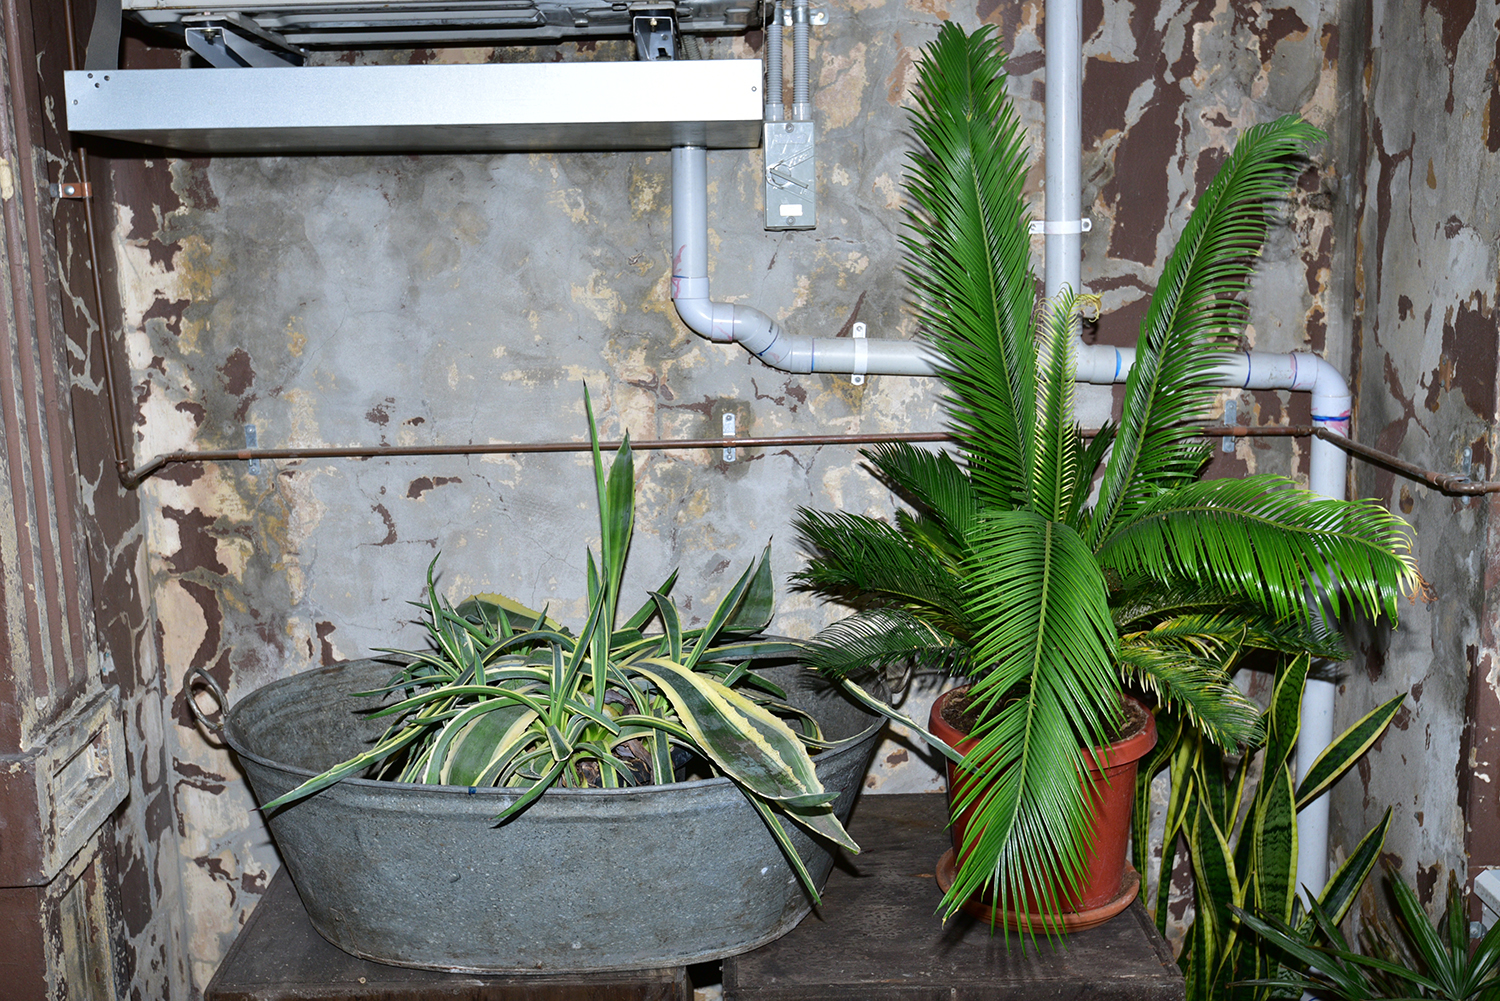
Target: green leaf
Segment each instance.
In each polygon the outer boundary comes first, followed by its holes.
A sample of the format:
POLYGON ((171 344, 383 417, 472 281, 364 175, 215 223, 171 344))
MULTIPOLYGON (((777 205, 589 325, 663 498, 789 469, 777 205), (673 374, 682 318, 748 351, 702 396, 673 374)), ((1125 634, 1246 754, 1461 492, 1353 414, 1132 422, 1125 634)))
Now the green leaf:
POLYGON ((801 742, 785 723, 741 694, 676 663, 659 658, 648 658, 634 666, 636 671, 653 682, 668 699, 696 746, 708 755, 723 772, 761 798, 801 806, 819 806, 832 800, 836 794, 825 791, 801 742))
POLYGON ((1297 806, 1299 810, 1309 803, 1324 791, 1358 760, 1381 735, 1404 703, 1404 694, 1396 696, 1364 716, 1335 740, 1320 754, 1301 781, 1297 791, 1297 806))
POLYGON ((1276 917, 1285 922, 1291 919, 1293 901, 1296 897, 1297 844, 1298 836, 1290 770, 1285 765, 1265 772, 1254 808, 1252 835, 1254 839, 1252 861, 1255 903, 1260 913, 1276 917))
MULTIPOLYGON (((1341 923, 1356 899, 1358 893, 1377 862, 1392 818, 1392 808, 1387 808, 1382 820, 1368 832, 1330 879, 1317 901, 1335 924, 1341 923)), ((1311 923, 1310 915, 1306 920, 1311 923)))
POLYGON ((770 560, 770 545, 768 544, 753 567, 753 572, 747 589, 730 617, 722 627, 722 633, 739 635, 759 633, 769 626, 774 613, 774 584, 770 560))
POLYGON ((1101 481, 1089 541, 1097 548, 1158 492, 1195 480, 1209 448, 1196 433, 1212 394, 1210 377, 1226 352, 1236 347, 1236 335, 1247 309, 1236 294, 1246 287, 1269 223, 1268 203, 1291 189, 1310 146, 1323 135, 1293 115, 1247 129, 1199 199, 1165 266, 1149 304, 1126 385, 1122 415, 1101 481))

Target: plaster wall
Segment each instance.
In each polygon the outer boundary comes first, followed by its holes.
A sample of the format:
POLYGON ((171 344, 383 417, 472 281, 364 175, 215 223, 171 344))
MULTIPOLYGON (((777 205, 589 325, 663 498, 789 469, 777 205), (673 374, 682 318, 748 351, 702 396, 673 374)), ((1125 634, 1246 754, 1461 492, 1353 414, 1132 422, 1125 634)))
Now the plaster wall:
MULTIPOLYGON (((583 383, 588 383, 605 437, 712 437, 732 411, 742 435, 936 430, 942 420, 934 387, 918 379, 786 375, 686 331, 669 303, 670 157, 655 153, 115 160, 115 246, 129 362, 137 463, 170 449, 238 447, 252 424, 260 446, 581 439, 583 383)), ((192 988, 201 989, 279 863, 230 758, 194 727, 175 686, 189 667, 205 668, 235 699, 273 679, 335 660, 421 642, 410 608, 435 557, 446 596, 496 590, 570 620, 580 611, 585 547, 597 536, 587 462, 578 456, 315 461, 169 467, 140 490, 167 753, 192 988)), ((1094 3, 1085 3, 1085 209, 1096 222, 1085 242, 1084 283, 1104 296, 1105 318, 1088 336, 1118 344, 1132 340, 1151 286, 1193 199, 1243 127, 1294 111, 1325 127, 1337 120, 1340 31, 1333 2, 1094 3)), ((811 233, 766 234, 760 227, 760 151, 710 152, 710 255, 714 297, 755 304, 797 333, 846 336, 862 320, 873 337, 911 338, 900 273, 901 185, 915 57, 943 20, 995 24, 1012 49, 1012 88, 1039 142, 1043 72, 1040 0, 838 0, 810 50, 819 139, 820 227, 811 233)), ((798 504, 886 514, 892 505, 847 448, 742 450, 733 464, 707 452, 657 452, 638 458, 639 514, 630 580, 642 590, 682 566, 677 592, 691 614, 713 602, 769 538, 780 580, 799 565, 788 524, 798 504)), ((1274 233, 1257 286, 1247 343, 1264 350, 1324 349, 1347 355, 1345 304, 1335 274, 1338 201, 1328 193, 1345 171, 1333 144, 1319 157, 1274 233)), ((531 50, 441 50, 331 57, 368 61, 621 58, 624 47, 606 42, 531 50)), ((919 749, 898 736, 879 750, 870 791, 937 789, 939 781, 919 749)), ((1302 472, 1302 445, 1243 440, 1215 469, 1302 472)), ((1307 422, 1307 400, 1269 392, 1240 398, 1242 422, 1307 422)), ((808 636, 836 614, 788 593, 773 629, 808 636)), ((1085 393, 1080 419, 1092 425, 1108 414, 1116 397, 1106 389, 1085 393)), ((713 57, 757 55, 759 36, 711 43, 713 57)), ((911 711, 924 713, 931 690, 913 693, 911 711)))
MULTIPOLYGON (((1497 333, 1495 310, 1500 230, 1500 109, 1495 83, 1500 41, 1500 9, 1490 2, 1348 5, 1350 19, 1368 16, 1362 43, 1351 38, 1350 53, 1360 50, 1350 105, 1363 137, 1361 190, 1353 194, 1357 233, 1353 251, 1352 349, 1358 405, 1354 435, 1429 468, 1459 471, 1469 450, 1477 479, 1494 478, 1497 333)), ((1440 912, 1450 870, 1461 879, 1500 861, 1494 800, 1496 697, 1494 602, 1495 521, 1492 501, 1454 499, 1370 467, 1355 467, 1358 493, 1385 501, 1415 526, 1419 564, 1431 587, 1429 598, 1404 610, 1402 630, 1368 640, 1341 687, 1341 724, 1402 691, 1408 700, 1383 739, 1335 795, 1336 829, 1342 830, 1347 848, 1391 806, 1397 817, 1386 843, 1387 859, 1440 912)))

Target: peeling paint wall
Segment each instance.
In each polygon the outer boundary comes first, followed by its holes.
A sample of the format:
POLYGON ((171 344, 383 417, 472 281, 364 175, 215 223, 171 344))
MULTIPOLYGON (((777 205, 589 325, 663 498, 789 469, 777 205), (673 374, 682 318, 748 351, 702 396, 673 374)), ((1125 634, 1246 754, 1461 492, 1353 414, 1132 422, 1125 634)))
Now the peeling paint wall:
MULTIPOLYGON (((1363 177, 1356 180, 1352 348, 1357 382, 1356 437, 1430 468, 1458 472, 1469 449, 1476 479, 1495 478, 1497 240, 1500 235, 1500 105, 1496 97, 1500 26, 1494 4, 1424 0, 1421 4, 1375 4, 1359 38, 1351 37, 1351 106, 1359 123, 1363 177)), ((1386 845, 1388 860, 1440 912, 1449 869, 1472 877, 1479 867, 1500 864, 1500 832, 1496 821, 1494 733, 1500 717, 1497 699, 1494 554, 1497 550, 1491 501, 1453 499, 1370 467, 1357 467, 1356 490, 1390 504, 1415 526, 1418 558, 1434 600, 1405 609, 1401 631, 1369 640, 1341 688, 1342 723, 1403 691, 1407 704, 1352 781, 1335 792, 1335 812, 1348 847, 1391 806, 1397 816, 1386 845)), ((1349 4, 1351 20, 1366 15, 1359 4, 1349 4)))
MULTIPOLYGON (((139 462, 170 449, 239 447, 250 424, 261 446, 573 439, 583 436, 582 385, 588 382, 607 437, 713 437, 731 410, 743 435, 933 430, 942 426, 935 388, 918 379, 786 375, 684 329, 669 303, 670 175, 667 153, 116 160, 114 234, 139 462)), ((154 608, 166 755, 193 986, 202 987, 279 863, 232 761, 193 726, 175 686, 188 668, 203 667, 236 699, 268 681, 335 660, 421 642, 410 608, 435 557, 446 595, 495 590, 575 619, 581 607, 585 543, 596 535, 588 467, 581 456, 295 461, 172 467, 142 488, 145 574, 154 608)), ((1132 340, 1154 280, 1194 199, 1243 127, 1294 111, 1325 127, 1338 123, 1341 31, 1332 1, 1151 3, 1085 3, 1085 208, 1096 224, 1085 240, 1084 283, 1103 294, 1107 316, 1089 336, 1114 344, 1132 340)), ((917 52, 944 19, 994 23, 1012 48, 1012 84, 1028 128, 1041 137, 1041 1, 843 0, 812 38, 812 76, 819 127, 820 228, 807 234, 763 232, 759 150, 709 153, 711 276, 715 298, 758 305, 794 332, 846 336, 857 319, 876 337, 911 338, 898 272, 906 114, 917 52)), ((798 504, 881 514, 891 507, 850 448, 742 450, 733 464, 707 452, 648 453, 638 460, 640 518, 629 580, 643 590, 680 565, 690 614, 711 603, 769 538, 780 579, 799 565, 788 524, 798 504)), ((1246 343, 1262 350, 1327 349, 1337 365, 1347 363, 1350 298, 1341 284, 1338 189, 1359 172, 1329 152, 1310 170, 1266 254, 1246 343)), ((359 61, 621 58, 624 47, 606 43, 535 49, 363 54, 359 61)), ((898 738, 881 748, 867 785, 876 792, 938 788, 919 748, 898 738)), ((1256 440, 1217 460, 1215 472, 1305 472, 1305 446, 1256 440)), ((1242 422, 1307 422, 1307 399, 1266 392, 1239 397, 1242 422)), ((773 629, 808 636, 835 613, 788 594, 773 629)), ((1116 399, 1107 388, 1084 393, 1082 420, 1097 424, 1116 399)), ((713 57, 756 55, 755 35, 710 44, 713 57)), ((922 714, 933 692, 919 689, 907 709, 922 714)))

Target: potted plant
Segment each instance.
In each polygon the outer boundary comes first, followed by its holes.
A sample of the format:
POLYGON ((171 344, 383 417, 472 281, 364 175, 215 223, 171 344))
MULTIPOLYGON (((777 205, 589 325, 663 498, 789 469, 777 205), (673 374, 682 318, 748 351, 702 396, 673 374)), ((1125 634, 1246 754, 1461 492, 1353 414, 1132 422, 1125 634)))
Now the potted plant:
POLYGON ((688 629, 671 595, 675 573, 627 619, 620 609, 622 576, 634 522, 633 458, 627 436, 606 473, 586 392, 600 518, 601 552, 587 563, 588 615, 577 631, 498 596, 480 596, 453 606, 439 595, 430 568, 423 607, 427 649, 392 653, 398 664, 369 661, 304 673, 257 690, 228 712, 223 734, 244 765, 292 877, 319 933, 348 952, 399 965, 492 972, 623 969, 683 965, 745 951, 789 931, 814 903, 831 866, 830 843, 858 850, 843 828, 878 733, 873 717, 788 661, 800 644, 761 636, 773 613, 768 549, 738 578, 702 626, 688 629))
POLYGON ((1200 199, 1166 265, 1143 323, 1119 418, 1088 438, 1073 417, 1075 295, 1039 304, 1028 248, 1025 133, 1006 94, 1003 54, 988 26, 969 36, 949 22, 922 56, 913 122, 923 148, 912 155, 907 268, 919 322, 936 355, 957 455, 892 444, 865 452, 875 474, 911 507, 894 520, 803 510, 795 524, 811 560, 795 585, 856 609, 822 633, 810 662, 834 678, 875 667, 926 666, 966 678, 974 719, 958 768, 953 816, 973 815, 958 843, 958 871, 943 900, 948 915, 982 892, 1000 915, 1030 931, 1065 929, 1065 913, 1083 895, 1097 818, 1092 807, 1101 794, 1134 784, 1090 775, 1124 725, 1123 690, 1140 690, 1226 748, 1252 741, 1259 727, 1257 709, 1229 682, 1226 670, 1246 647, 1333 655, 1339 646, 1321 623, 1347 610, 1394 616, 1397 595, 1417 581, 1404 523, 1374 503, 1320 499, 1281 477, 1203 481, 1209 450, 1200 433, 1212 392, 1206 385, 1247 313, 1241 299, 1276 202, 1291 185, 1318 131, 1292 116, 1248 129, 1200 199))

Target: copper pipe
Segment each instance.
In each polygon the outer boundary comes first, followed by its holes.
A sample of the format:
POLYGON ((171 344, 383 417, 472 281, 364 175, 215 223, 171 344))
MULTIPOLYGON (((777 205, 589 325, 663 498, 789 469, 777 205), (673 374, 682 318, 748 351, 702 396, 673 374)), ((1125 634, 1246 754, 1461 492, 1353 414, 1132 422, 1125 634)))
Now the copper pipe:
MULTIPOLYGON (((104 402, 108 413, 108 427, 118 477, 125 488, 134 489, 140 481, 131 482, 130 456, 126 456, 125 447, 131 436, 117 405, 117 373, 109 335, 101 273, 101 262, 93 213, 94 207, 90 198, 84 205, 84 227, 87 238, 91 281, 95 299, 97 338, 101 359, 104 402)), ((78 70, 79 64, 72 3, 67 1, 64 5, 69 69, 78 70)), ((88 145, 75 142, 74 147, 78 160, 79 181, 91 191, 88 145)))
MULTIPOLYGON (((585 441, 555 441, 551 442, 375 447, 370 446, 242 449, 173 452, 158 456, 136 469, 122 472, 122 482, 132 489, 167 465, 194 462, 270 459, 365 458, 452 455, 586 452, 592 447, 585 441)), ((1253 427, 1216 425, 1200 428, 1203 437, 1315 437, 1328 441, 1359 457, 1425 483, 1446 494, 1471 495, 1500 492, 1500 482, 1474 483, 1463 477, 1428 470, 1320 427, 1309 425, 1253 427)), ((636 451, 671 450, 695 450, 738 447, 749 448, 874 444, 892 442, 931 443, 954 441, 953 433, 940 431, 879 434, 822 435, 745 438, 644 440, 631 442, 636 451)), ((600 449, 611 452, 620 448, 620 441, 601 442, 600 449)), ((1098 432, 1089 429, 1082 432, 1089 437, 1098 432)))
POLYGON ((1315 437, 1334 444, 1351 454, 1426 484, 1445 494, 1469 496, 1500 492, 1500 481, 1474 482, 1463 476, 1432 471, 1333 432, 1323 426, 1304 425, 1300 426, 1272 426, 1260 427, 1226 426, 1204 427, 1201 432, 1207 437, 1315 437))
MULTIPOLYGON (((552 441, 552 442, 370 447, 366 446, 265 449, 240 449, 209 451, 179 451, 158 456, 137 469, 129 471, 125 478, 126 486, 133 488, 168 464, 192 462, 264 459, 367 458, 413 456, 587 452, 592 448, 588 441, 552 441)), ((948 432, 915 432, 911 433, 787 436, 704 439, 651 440, 631 441, 631 448, 637 451, 672 450, 700 450, 722 448, 759 448, 783 446, 859 445, 892 442, 940 442, 953 440, 948 432)), ((622 445, 620 441, 600 442, 601 451, 615 451, 622 445)))

